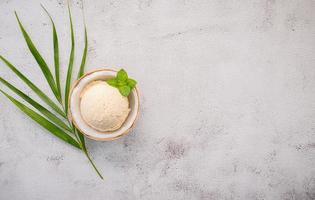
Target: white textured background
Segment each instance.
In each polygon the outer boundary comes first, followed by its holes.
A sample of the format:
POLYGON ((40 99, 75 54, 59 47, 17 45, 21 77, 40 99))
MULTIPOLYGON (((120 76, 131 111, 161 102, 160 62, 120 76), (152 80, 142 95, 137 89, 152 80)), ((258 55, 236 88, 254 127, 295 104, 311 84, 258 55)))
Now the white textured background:
MULTIPOLYGON (((0 199, 52 200, 85 199, 96 200, 161 199, 222 199, 315 200, 315 2, 311 0, 210 0, 89 0, 84 3, 90 43, 88 52, 87 71, 104 66, 123 67, 139 82, 142 104, 141 116, 136 128, 130 135, 113 142, 98 142, 88 141, 88 146, 95 161, 105 177, 105 182, 99 179, 82 153, 50 135, 20 112, 4 97, 0 95, 0 199)), ((59 34, 62 70, 66 71, 70 45, 68 20, 65 0, 38 1, 34 0, 0 0, 0 53, 10 60, 31 79, 51 95, 39 68, 28 51, 17 25, 13 12, 17 11, 34 41, 52 67, 52 43, 50 22, 38 4, 43 3, 54 17, 59 34)), ((72 1, 76 40, 76 68, 78 68, 83 46, 82 2, 72 1)), ((33 96, 32 92, 1 62, 0 75, 33 96)))

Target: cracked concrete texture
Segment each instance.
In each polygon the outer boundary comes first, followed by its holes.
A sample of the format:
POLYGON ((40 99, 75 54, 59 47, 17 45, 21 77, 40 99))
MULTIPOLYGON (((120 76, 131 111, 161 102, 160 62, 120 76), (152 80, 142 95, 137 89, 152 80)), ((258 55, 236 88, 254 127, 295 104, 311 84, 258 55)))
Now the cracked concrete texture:
MULTIPOLYGON (((0 95, 0 199, 168 199, 243 199, 315 200, 315 11, 315 2, 310 0, 293 1, 277 0, 247 1, 217 0, 213 1, 199 0, 133 0, 129 1, 113 0, 89 0, 85 1, 71 1, 75 28, 76 48, 76 70, 79 64, 83 48, 83 35, 82 10, 84 6, 89 38, 87 71, 103 67, 124 68, 138 81, 141 94, 141 115, 135 130, 129 135, 113 142, 96 142, 88 140, 87 144, 96 163, 105 176, 105 181, 99 180, 83 154, 55 138, 26 117, 4 97, 0 95)), ((59 35, 62 75, 64 82, 70 46, 69 26, 65 0, 28 1, 8 0, 0 2, 0 54, 5 56, 48 94, 52 95, 35 62, 28 51, 17 25, 12 11, 16 10, 38 48, 49 64, 53 64, 50 21, 39 6, 43 3, 54 17, 59 35)), ((33 97, 32 92, 1 63, 1 75, 33 97)))

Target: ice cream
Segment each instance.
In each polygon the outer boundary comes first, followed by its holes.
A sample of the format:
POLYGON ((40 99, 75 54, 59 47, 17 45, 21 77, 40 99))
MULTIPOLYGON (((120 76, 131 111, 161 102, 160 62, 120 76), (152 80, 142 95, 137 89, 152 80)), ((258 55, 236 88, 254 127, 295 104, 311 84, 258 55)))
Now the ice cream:
POLYGON ((128 98, 121 95, 118 89, 113 87, 109 85, 104 81, 94 81, 86 86, 82 92, 80 98, 80 105, 81 115, 83 119, 88 125, 97 130, 104 132, 113 131, 119 129, 122 125, 126 119, 130 111, 128 98))

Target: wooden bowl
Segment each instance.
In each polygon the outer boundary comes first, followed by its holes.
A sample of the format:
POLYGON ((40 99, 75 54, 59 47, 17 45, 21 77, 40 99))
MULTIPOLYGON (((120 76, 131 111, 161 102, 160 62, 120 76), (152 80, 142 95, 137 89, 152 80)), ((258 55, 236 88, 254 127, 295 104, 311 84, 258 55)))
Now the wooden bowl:
POLYGON ((80 95, 85 86, 94 81, 101 80, 106 80, 112 78, 116 76, 117 71, 110 69, 100 69, 96 70, 86 73, 85 75, 75 82, 71 89, 69 97, 69 103, 68 107, 69 113, 69 117, 77 129, 81 132, 87 137, 93 140, 102 141, 109 141, 117 139, 125 135, 130 132, 135 125, 135 123, 139 115, 139 110, 140 106, 138 90, 136 86, 131 92, 128 97, 129 101, 130 112, 128 116, 122 126, 118 129, 114 131, 108 132, 102 132, 94 129, 87 124, 83 119, 80 113, 80 95))

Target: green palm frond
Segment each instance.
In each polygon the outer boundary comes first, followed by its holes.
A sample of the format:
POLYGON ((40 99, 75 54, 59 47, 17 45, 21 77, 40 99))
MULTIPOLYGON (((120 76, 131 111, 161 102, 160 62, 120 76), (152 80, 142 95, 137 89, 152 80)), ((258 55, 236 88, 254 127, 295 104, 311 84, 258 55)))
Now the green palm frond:
POLYGON ((88 46, 87 32, 86 25, 84 27, 84 38, 85 44, 83 53, 81 61, 81 63, 77 78, 79 79, 79 78, 83 76, 84 72, 86 59, 88 46))
MULTIPOLYGON (((68 101, 71 84, 72 75, 74 60, 75 45, 74 38, 74 33, 71 12, 69 5, 68 6, 68 10, 70 23, 71 39, 71 50, 69 59, 65 89, 64 103, 61 93, 59 55, 58 37, 54 21, 49 13, 42 4, 41 6, 44 10, 50 19, 52 25, 53 45, 55 78, 53 76, 48 66, 48 65, 35 46, 20 20, 16 12, 15 15, 24 38, 31 53, 35 59, 41 70, 59 104, 59 106, 12 64, 7 59, 0 55, 0 60, 12 71, 46 104, 59 115, 57 116, 32 98, 1 77, 0 78, 0 83, 5 86, 14 93, 20 97, 37 110, 39 113, 33 110, 29 107, 0 89, 0 93, 4 95, 16 106, 29 117, 51 133, 62 140, 83 151, 86 156, 99 176, 99 177, 103 179, 102 175, 96 167, 89 155, 85 142, 85 136, 78 130, 77 130, 69 119, 68 114, 68 101)), ((77 78, 83 76, 86 61, 88 45, 87 30, 84 23, 84 40, 85 44, 81 60, 81 62, 77 78)))
POLYGON ((47 81, 52 91, 59 102, 61 101, 61 97, 59 93, 53 77, 51 72, 48 66, 43 58, 33 43, 30 37, 23 26, 16 12, 15 11, 15 15, 22 33, 25 40, 30 51, 37 62, 47 81))
POLYGON ((68 112, 68 101, 70 88, 72 75, 73 67, 75 49, 74 35, 72 19, 71 12, 69 5, 68 4, 68 9, 70 25, 71 37, 71 50, 69 60, 67 75, 66 81, 65 92, 65 109, 66 115, 68 112))
POLYGON ((0 89, 1 94, 2 93, 13 103, 23 112, 40 125, 53 134, 59 138, 72 145, 77 148, 81 149, 81 145, 70 136, 62 130, 46 119, 28 107, 17 100, 0 89))
POLYGON ((50 19, 52 25, 53 31, 53 40, 54 58, 55 74, 55 78, 57 89, 61 97, 60 75, 59 58, 59 49, 58 38, 56 29, 55 24, 50 14, 42 4, 41 5, 41 6, 44 10, 50 19))
POLYGON ((6 65, 8 67, 26 84, 39 96, 42 100, 59 114, 65 118, 67 118, 67 117, 64 111, 61 110, 60 107, 55 104, 49 97, 32 82, 24 75, 12 64, 6 59, 2 56, 0 54, 0 58, 6 65))
POLYGON ((61 120, 48 110, 24 93, 8 82, 2 78, 0 76, 0 82, 7 86, 9 89, 18 95, 26 101, 40 112, 49 119, 57 125, 62 128, 70 132, 73 130, 61 120))

